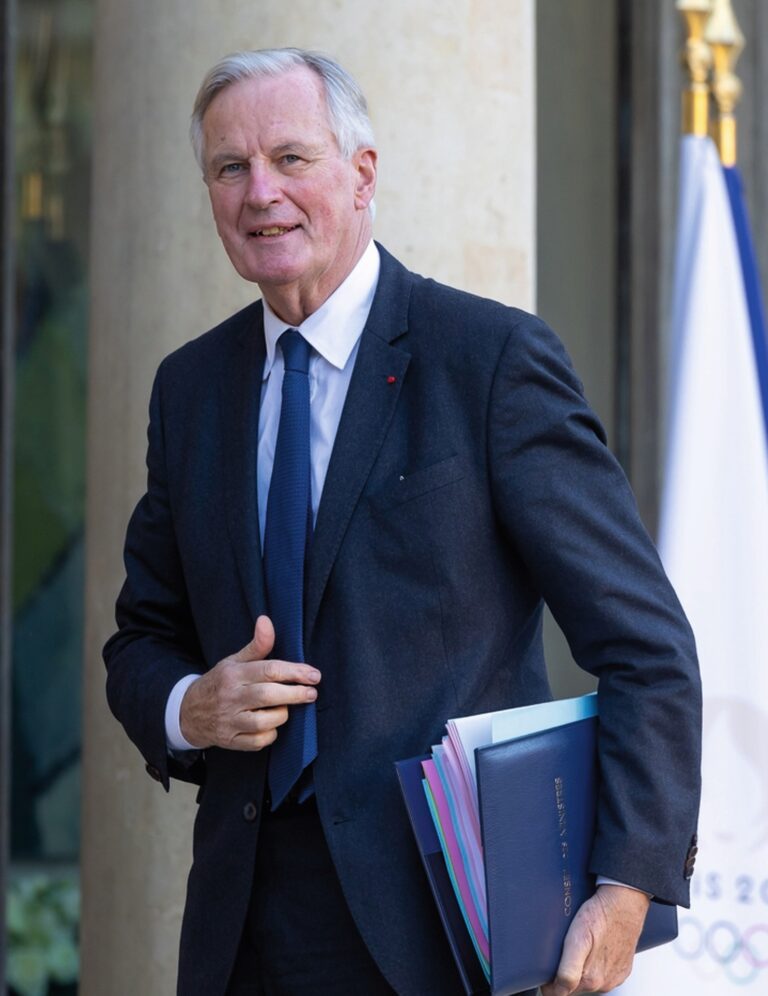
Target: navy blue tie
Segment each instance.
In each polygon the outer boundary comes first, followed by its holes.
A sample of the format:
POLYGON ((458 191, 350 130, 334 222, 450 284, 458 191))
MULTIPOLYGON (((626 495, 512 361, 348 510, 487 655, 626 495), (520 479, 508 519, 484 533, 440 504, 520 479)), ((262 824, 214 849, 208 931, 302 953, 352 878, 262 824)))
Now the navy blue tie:
MULTIPOLYGON (((304 662, 303 605, 305 562, 312 525, 309 434, 310 428, 309 380, 308 373, 310 347, 296 329, 287 329, 278 340, 284 359, 281 411, 267 505, 264 550, 264 567, 269 611, 276 633, 273 655, 276 659, 304 662)), ((278 731, 277 739, 271 748, 268 773, 272 810, 278 807, 317 755, 315 703, 289 706, 289 719, 278 731)))

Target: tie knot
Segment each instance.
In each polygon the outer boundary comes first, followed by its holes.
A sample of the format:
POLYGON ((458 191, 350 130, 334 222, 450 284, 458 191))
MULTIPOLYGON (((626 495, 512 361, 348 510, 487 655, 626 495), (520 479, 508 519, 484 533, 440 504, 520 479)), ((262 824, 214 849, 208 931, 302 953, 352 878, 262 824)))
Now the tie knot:
POLYGON ((308 343, 296 329, 287 329, 278 339, 283 353, 285 370, 289 370, 306 374, 308 373, 310 347, 308 343))

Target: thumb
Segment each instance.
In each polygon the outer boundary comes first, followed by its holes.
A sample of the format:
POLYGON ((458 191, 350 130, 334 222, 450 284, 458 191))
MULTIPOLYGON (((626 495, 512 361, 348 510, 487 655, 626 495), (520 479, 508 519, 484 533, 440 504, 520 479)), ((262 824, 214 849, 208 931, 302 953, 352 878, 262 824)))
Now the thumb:
POLYGON ((240 662, 264 660, 273 649, 275 638, 275 633, 273 625, 269 617, 261 614, 256 621, 254 629, 254 636, 250 642, 234 655, 233 659, 240 662))
POLYGON ((590 935, 587 931, 580 929, 581 923, 574 922, 565 937, 562 954, 555 979, 551 985, 552 996, 568 996, 577 990, 584 970, 584 966, 591 949, 590 935))

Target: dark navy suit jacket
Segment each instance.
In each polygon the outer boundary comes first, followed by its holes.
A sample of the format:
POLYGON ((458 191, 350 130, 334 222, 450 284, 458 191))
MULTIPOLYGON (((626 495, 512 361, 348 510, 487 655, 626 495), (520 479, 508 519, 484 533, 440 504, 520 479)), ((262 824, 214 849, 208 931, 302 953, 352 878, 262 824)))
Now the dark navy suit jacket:
MULTIPOLYGON (((460 990, 400 801, 393 764, 438 742, 447 718, 549 699, 541 639, 542 599, 547 601, 567 637, 576 662, 599 678, 602 785, 592 870, 647 890, 662 900, 687 905, 686 855, 696 823, 699 787, 699 685, 693 637, 637 513, 633 497, 559 341, 542 322, 528 314, 442 286, 409 272, 383 250, 380 279, 357 359, 319 507, 306 589, 306 659, 323 671, 317 707, 319 750, 314 775, 319 811, 347 901, 363 937, 391 985, 403 996, 443 996, 460 990)), ((191 671, 202 671, 246 644, 265 605, 256 504, 257 423, 264 352, 261 305, 257 302, 164 360, 151 399, 147 490, 130 521, 125 550, 127 577, 117 605, 118 631, 105 648, 110 706, 163 785, 174 775, 202 783, 181 945, 179 991, 184 996, 223 994, 248 905, 267 756, 211 749, 189 770, 167 757, 164 706, 175 681, 191 671)))

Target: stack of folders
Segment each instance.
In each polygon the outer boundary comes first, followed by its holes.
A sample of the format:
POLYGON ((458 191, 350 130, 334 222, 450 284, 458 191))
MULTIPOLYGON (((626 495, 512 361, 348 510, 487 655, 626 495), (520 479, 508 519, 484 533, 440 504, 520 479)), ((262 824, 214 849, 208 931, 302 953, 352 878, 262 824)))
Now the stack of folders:
MULTIPOLYGON (((397 769, 414 833, 446 933, 467 993, 505 996, 544 984, 555 976, 564 937, 574 913, 596 888, 587 868, 594 834, 598 780, 597 761, 597 695, 593 695, 450 720, 441 744, 433 747, 431 756, 398 762, 397 769)), ((676 908, 652 902, 638 951, 674 939, 677 933, 676 908)))

